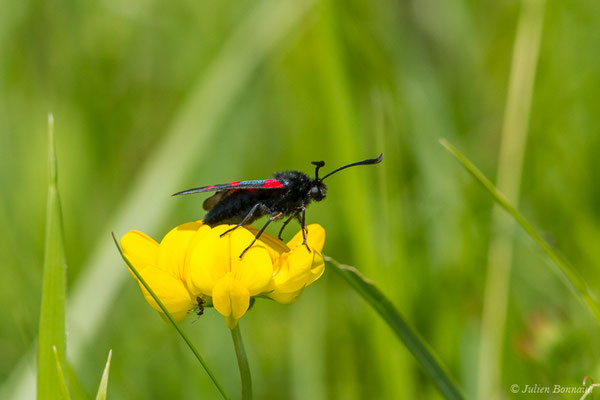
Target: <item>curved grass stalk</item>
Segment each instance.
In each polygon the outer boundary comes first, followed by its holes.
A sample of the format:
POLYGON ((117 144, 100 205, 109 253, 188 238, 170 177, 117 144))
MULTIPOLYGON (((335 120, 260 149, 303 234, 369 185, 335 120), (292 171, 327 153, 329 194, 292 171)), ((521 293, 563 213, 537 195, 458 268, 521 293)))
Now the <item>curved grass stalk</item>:
MULTIPOLYGON (((255 3, 252 9, 235 27, 221 49, 190 92, 188 98, 179 109, 165 135, 140 171, 112 220, 107 223, 108 229, 98 234, 98 244, 91 254, 71 292, 68 303, 69 351, 76 365, 84 355, 83 350, 100 327, 126 276, 118 272, 114 257, 114 250, 106 235, 112 230, 127 230, 143 221, 145 228, 150 230, 158 226, 174 205, 168 194, 176 192, 178 182, 186 174, 197 159, 205 154, 207 142, 218 133, 216 128, 243 92, 258 67, 276 50, 278 45, 304 21, 314 4, 314 0, 262 0, 255 3), (161 192, 168 195, 157 197, 156 182, 161 182, 161 192), (89 301, 90 292, 95 293, 94 302, 89 301)), ((0 388, 1 395, 13 398, 31 398, 35 387, 35 374, 26 355, 8 379, 10 384, 0 388)))
POLYGON ((400 313, 381 291, 376 287, 374 283, 363 276, 356 268, 341 264, 330 257, 324 256, 325 261, 331 264, 339 275, 369 303, 388 325, 411 353, 434 383, 442 396, 447 399, 460 399, 464 398, 458 387, 450 377, 435 354, 418 334, 404 319, 400 313))
POLYGON ((487 189, 497 203, 512 216, 515 220, 552 260, 557 269, 558 275, 562 277, 570 288, 574 291, 591 312, 600 325, 600 305, 589 288, 586 282, 572 266, 557 252, 552 247, 533 226, 509 202, 506 198, 487 178, 483 173, 452 145, 442 138, 440 142, 463 166, 471 175, 487 189))
POLYGON ((159 306, 169 321, 174 327, 193 353, 209 376, 221 394, 224 399, 229 399, 229 397, 206 362, 189 338, 173 318, 160 299, 135 268, 129 261, 124 254, 116 238, 112 233, 113 240, 121 256, 131 271, 139 281, 150 294, 159 306))

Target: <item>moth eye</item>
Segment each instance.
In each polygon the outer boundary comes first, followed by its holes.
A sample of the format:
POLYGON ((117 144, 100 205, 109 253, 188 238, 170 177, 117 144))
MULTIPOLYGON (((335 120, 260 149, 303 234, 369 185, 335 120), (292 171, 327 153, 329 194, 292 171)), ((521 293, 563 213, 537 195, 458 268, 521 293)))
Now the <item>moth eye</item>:
POLYGON ((309 194, 310 192, 311 197, 315 197, 319 195, 320 193, 319 187, 313 186, 310 190, 309 194))

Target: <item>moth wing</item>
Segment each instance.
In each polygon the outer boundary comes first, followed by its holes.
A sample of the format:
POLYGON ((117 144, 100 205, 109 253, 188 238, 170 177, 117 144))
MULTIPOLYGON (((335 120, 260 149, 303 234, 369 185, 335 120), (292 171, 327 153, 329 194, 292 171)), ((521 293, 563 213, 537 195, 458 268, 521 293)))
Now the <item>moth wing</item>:
POLYGON ((225 184, 207 186, 189 189, 173 194, 173 196, 191 194, 205 192, 216 191, 218 192, 231 190, 250 189, 260 190, 267 189, 269 190, 274 189, 279 189, 284 188, 287 184, 287 182, 274 179, 264 179, 262 180, 256 180, 233 182, 225 184))
POLYGON ((220 191, 207 198, 203 203, 203 209, 207 211, 209 211, 224 197, 232 191, 230 190, 228 191, 220 191))

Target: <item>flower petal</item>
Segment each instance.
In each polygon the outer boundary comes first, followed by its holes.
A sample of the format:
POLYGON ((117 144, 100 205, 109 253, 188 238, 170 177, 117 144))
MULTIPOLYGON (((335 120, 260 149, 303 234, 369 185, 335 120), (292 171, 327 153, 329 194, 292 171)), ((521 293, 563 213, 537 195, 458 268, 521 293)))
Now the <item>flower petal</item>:
POLYGON ((272 299, 281 304, 291 304, 298 300, 300 296, 302 293, 303 289, 297 291, 289 293, 276 293, 274 292, 269 294, 268 296, 272 299))
POLYGON ((131 230, 122 237, 120 241, 124 254, 134 267, 138 270, 142 270, 150 266, 155 266, 156 264, 159 244, 147 235, 139 231, 131 230))
POLYGON ((316 224, 308 226, 307 241, 311 250, 310 253, 302 243, 303 239, 301 230, 288 244, 291 250, 283 254, 274 267, 273 290, 266 295, 280 303, 286 304, 296 301, 304 288, 312 283, 320 277, 324 271, 324 263, 323 258, 320 252, 324 244, 325 236, 325 232, 321 226, 316 224))
POLYGON ((213 305, 217 311, 226 317, 226 322, 229 328, 234 328, 237 324, 237 320, 243 316, 249 308, 250 296, 249 292, 244 286, 232 279, 231 274, 224 277, 215 285, 213 293, 213 305))
MULTIPOLYGON (((159 245, 154 240, 144 233, 137 231, 130 231, 121 238, 121 244, 125 256, 163 303, 176 320, 183 320, 195 304, 183 282, 170 272, 158 268, 157 264, 159 251, 159 245)), ((162 313, 162 311, 145 287, 138 281, 144 296, 148 303, 156 310, 162 313)))
MULTIPOLYGON (((312 224, 307 226, 308 233, 306 233, 307 243, 310 248, 321 252, 325 241, 326 235, 325 231, 321 225, 317 224, 312 224)), ((288 242, 287 246, 291 249, 298 247, 303 245, 303 240, 302 229, 288 242)))
POLYGON ((316 253, 311 268, 311 275, 306 284, 306 286, 310 285, 311 284, 322 276, 323 273, 325 268, 324 260, 321 253, 316 253))
POLYGON ((196 222, 190 222, 176 227, 169 232, 162 240, 159 246, 158 257, 158 268, 164 271, 172 274, 179 279, 183 279, 184 273, 184 263, 186 254, 192 240, 198 230, 202 227, 202 223, 196 222))
POLYGON ((310 277, 310 272, 315 252, 308 253, 305 247, 297 247, 289 253, 285 253, 280 259, 277 271, 273 278, 275 292, 291 292, 299 290, 303 288, 310 277))
POLYGON ((186 282, 190 291, 194 295, 205 294, 203 295, 212 296, 213 288, 219 280, 231 270, 231 258, 229 240, 222 239, 218 236, 225 231, 228 225, 219 226, 213 229, 209 225, 204 225, 198 230, 190 243, 184 273, 186 282))
MULTIPOLYGON (((230 247, 230 251, 232 259, 236 258, 240 260, 239 256, 253 241, 256 236, 245 227, 241 227, 233 231, 225 236, 224 238, 229 240, 230 247)), ((268 247, 261 240, 257 240, 252 246, 251 249, 260 248, 264 248, 268 247)), ((248 253, 247 251, 242 258, 245 258, 248 253)), ((237 266, 237 262, 235 265, 237 266)))
MULTIPOLYGON (((142 277, 158 297, 176 321, 180 321, 184 319, 192 308, 196 305, 195 301, 190 295, 182 281, 175 278, 169 273, 157 268, 147 268, 141 273, 142 277)), ((150 294, 140 282, 138 282, 146 300, 155 310, 162 313, 161 309, 150 294)))
POLYGON ((273 266, 271 258, 265 248, 261 246, 257 247, 253 246, 244 255, 239 265, 234 273, 234 279, 248 289, 251 296, 254 296, 271 289, 271 283, 273 272, 273 266))
MULTIPOLYGON (((278 238, 266 232, 263 232, 258 241, 264 243, 269 251, 272 251, 274 256, 278 257, 282 253, 289 251, 288 246, 278 238)), ((251 232, 255 237, 259 230, 251 226, 244 226, 244 228, 251 232)))

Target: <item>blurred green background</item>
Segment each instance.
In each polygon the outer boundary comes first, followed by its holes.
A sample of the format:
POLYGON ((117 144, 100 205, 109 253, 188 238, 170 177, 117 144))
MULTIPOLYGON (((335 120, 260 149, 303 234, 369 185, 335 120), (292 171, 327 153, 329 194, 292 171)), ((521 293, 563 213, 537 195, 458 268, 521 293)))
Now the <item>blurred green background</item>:
MULTIPOLYGON (((480 2, 326 0, 180 1, 1 1, 0 8, 0 256, 2 263, 0 290, 0 386, 5 396, 29 399, 36 382, 30 380, 39 313, 46 196, 46 113, 54 112, 68 264, 68 353, 87 391, 94 393, 109 349, 113 348, 109 399, 218 398, 218 392, 171 328, 147 305, 112 245, 109 233, 139 229, 159 240, 174 225, 202 218, 201 197, 171 198, 169 194, 189 187, 265 177, 278 170, 297 169, 312 174, 311 160, 326 160, 325 170, 386 152, 382 165, 351 169, 330 179, 328 200, 308 209, 307 220, 324 225, 328 236, 324 252, 343 263, 353 265, 377 283, 437 353, 469 398, 478 397, 479 341, 492 222, 492 199, 437 142, 443 136, 456 145, 493 180, 496 175, 515 39, 523 4, 512 0, 480 2)), ((600 177, 600 2, 577 0, 568 2, 550 1, 539 11, 543 26, 522 174, 519 208, 577 268, 594 290, 599 288, 600 177)), ((291 307, 262 300, 240 321, 253 373, 256 399, 341 399, 440 398, 410 354, 368 306, 330 270, 291 307)), ((501 358, 490 366, 501 381, 489 390, 510 398, 510 385, 579 385, 586 375, 600 381, 598 329, 590 314, 553 271, 549 260, 520 229, 512 234, 514 250, 501 358)), ((191 317, 183 324, 229 393, 238 397, 239 379, 230 337, 222 317, 210 309, 204 317, 191 317)))

